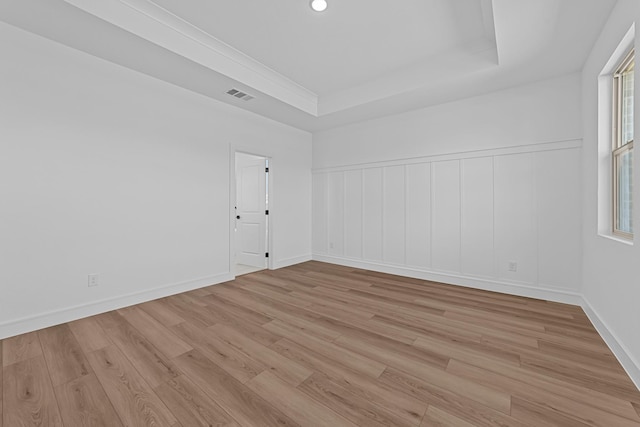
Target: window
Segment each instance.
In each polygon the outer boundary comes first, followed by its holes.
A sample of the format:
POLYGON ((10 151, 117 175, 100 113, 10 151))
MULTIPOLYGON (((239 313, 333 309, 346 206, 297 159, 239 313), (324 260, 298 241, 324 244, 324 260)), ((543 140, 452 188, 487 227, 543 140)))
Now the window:
POLYGON ((634 133, 634 51, 632 50, 621 63, 616 70, 613 77, 614 84, 613 95, 614 100, 613 107, 613 145, 612 149, 613 193, 613 233, 629 239, 633 239, 633 202, 632 198, 633 186, 633 155, 634 133))

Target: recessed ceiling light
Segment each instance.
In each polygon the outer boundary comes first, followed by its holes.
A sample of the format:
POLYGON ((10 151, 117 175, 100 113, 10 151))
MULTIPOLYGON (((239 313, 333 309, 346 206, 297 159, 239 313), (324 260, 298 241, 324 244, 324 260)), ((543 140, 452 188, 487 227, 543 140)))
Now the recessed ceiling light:
POLYGON ((314 11, 319 12, 320 12, 324 11, 327 7, 327 1, 325 0, 312 0, 311 3, 311 7, 314 11))

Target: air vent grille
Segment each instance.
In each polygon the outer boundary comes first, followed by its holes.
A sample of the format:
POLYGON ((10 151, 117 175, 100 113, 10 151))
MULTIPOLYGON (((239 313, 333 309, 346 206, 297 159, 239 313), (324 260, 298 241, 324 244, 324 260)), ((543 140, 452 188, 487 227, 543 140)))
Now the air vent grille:
POLYGON ((249 101, 255 98, 254 96, 248 94, 234 88, 230 89, 226 93, 239 99, 241 99, 245 101, 249 101))

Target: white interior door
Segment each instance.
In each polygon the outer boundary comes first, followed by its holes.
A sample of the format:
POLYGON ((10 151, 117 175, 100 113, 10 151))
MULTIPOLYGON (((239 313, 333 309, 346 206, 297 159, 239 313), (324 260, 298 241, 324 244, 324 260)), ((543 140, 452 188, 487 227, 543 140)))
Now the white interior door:
POLYGON ((236 263, 259 267, 266 267, 266 159, 259 157, 241 153, 236 153, 236 263))

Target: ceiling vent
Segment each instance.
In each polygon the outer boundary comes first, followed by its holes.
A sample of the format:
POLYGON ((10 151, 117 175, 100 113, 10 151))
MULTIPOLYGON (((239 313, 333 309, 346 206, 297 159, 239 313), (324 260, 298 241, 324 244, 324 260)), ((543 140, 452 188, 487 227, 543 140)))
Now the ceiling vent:
POLYGON ((239 99, 241 99, 245 101, 249 101, 255 98, 255 97, 243 92, 236 89, 231 89, 226 92, 226 93, 239 99))

